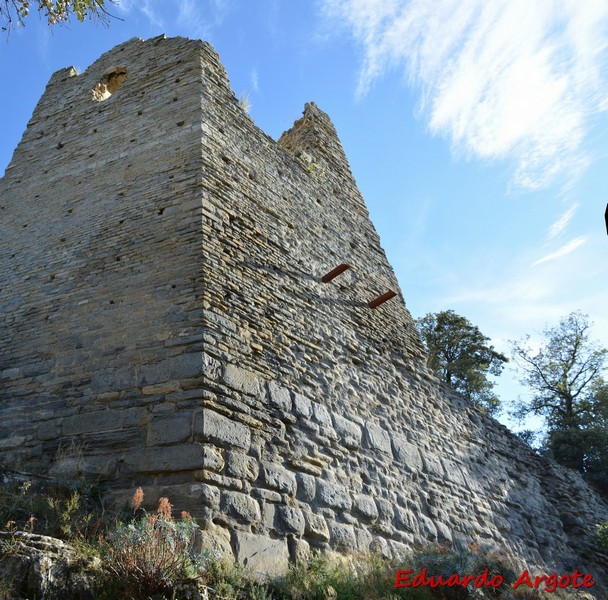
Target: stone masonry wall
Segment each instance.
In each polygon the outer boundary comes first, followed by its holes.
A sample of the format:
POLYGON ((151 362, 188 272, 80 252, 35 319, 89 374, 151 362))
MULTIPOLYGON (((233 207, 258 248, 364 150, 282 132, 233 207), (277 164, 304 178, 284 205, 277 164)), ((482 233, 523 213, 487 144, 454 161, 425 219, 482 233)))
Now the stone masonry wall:
POLYGON ((427 371, 423 348, 329 118, 312 103, 278 143, 260 131, 238 105, 216 53, 203 42, 157 39, 144 42, 134 39, 104 55, 81 76, 66 70, 54 75, 1 182, 0 308, 7 315, 0 333, 0 442, 6 460, 33 471, 49 468, 59 445, 80 444, 83 471, 102 477, 109 491, 120 498, 142 484, 149 499, 164 495, 199 519, 209 536, 241 560, 267 570, 284 568, 288 557, 296 558, 315 548, 382 552, 390 556, 424 543, 476 544, 507 552, 521 564, 537 569, 580 568, 603 578, 606 558, 592 545, 595 523, 608 519, 608 508, 576 474, 540 458, 507 430, 446 389, 427 371), (101 79, 109 90, 121 79, 120 85, 108 100, 94 101, 92 91, 101 79), (320 281, 323 275, 344 261, 353 267, 327 285, 320 281), (374 310, 366 303, 391 288, 398 296, 374 310))
MULTIPOLYGON (((167 454, 156 449, 164 412, 175 403, 192 405, 193 390, 202 386, 202 324, 200 264, 200 100, 202 87, 200 46, 181 39, 163 41, 129 41, 101 58, 82 75, 68 68, 53 75, 0 184, 0 263, 1 267, 0 320, 0 442, 5 460, 20 468, 44 471, 60 445, 75 443, 86 451, 87 470, 108 477, 125 478, 143 471, 158 469, 169 464, 167 454), (111 97, 96 101, 92 93, 105 74, 126 69, 126 78, 111 97)), ((196 449, 190 446, 172 451, 194 462, 196 449)))

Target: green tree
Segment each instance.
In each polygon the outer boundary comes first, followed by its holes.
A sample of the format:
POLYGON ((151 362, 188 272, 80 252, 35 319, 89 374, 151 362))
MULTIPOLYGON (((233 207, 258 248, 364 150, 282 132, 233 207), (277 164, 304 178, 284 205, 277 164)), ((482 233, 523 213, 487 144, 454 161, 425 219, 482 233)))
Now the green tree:
POLYGON ((33 10, 43 14, 49 25, 68 22, 73 17, 82 22, 87 18, 99 18, 102 23, 106 24, 110 15, 106 9, 106 0, 0 0, 0 19, 3 31, 9 31, 17 26, 25 26, 25 20, 33 10))
POLYGON ((483 335, 477 327, 473 325, 464 317, 457 314, 452 310, 430 313, 416 321, 428 354, 428 365, 443 382, 472 401, 477 406, 489 414, 496 414, 500 408, 500 401, 493 391, 494 384, 488 379, 488 375, 499 375, 508 359, 503 355, 495 351, 493 346, 489 345, 489 338, 483 335))
POLYGON ((531 414, 543 416, 547 422, 548 432, 541 449, 561 464, 582 472, 587 479, 608 494, 608 384, 604 381, 603 376, 608 358, 608 350, 590 338, 590 324, 587 316, 576 311, 561 319, 558 326, 544 329, 543 341, 538 351, 531 348, 529 335, 521 341, 512 343, 513 359, 522 374, 521 382, 533 391, 531 400, 520 402, 514 415, 520 417, 531 414))

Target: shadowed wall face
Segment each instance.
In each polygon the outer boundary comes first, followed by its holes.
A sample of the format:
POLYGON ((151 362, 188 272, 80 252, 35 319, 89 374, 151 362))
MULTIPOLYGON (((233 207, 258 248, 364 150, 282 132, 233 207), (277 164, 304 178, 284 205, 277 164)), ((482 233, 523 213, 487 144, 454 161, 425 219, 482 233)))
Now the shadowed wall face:
POLYGON ((53 75, 1 182, 1 309, 0 356, 2 417, 0 425, 2 443, 15 465, 22 461, 22 468, 44 470, 59 444, 73 439, 87 448, 88 468, 106 475, 122 473, 118 458, 142 451, 147 445, 146 419, 163 400, 157 385, 178 394, 201 384, 200 237, 200 99, 201 93, 200 46, 184 40, 165 41, 161 52, 155 42, 130 41, 101 58, 81 75, 67 68, 53 75))
POLYGON ((284 569, 287 558, 305 555, 312 547, 399 555, 416 544, 449 543, 504 550, 523 564, 546 569, 548 563, 594 570, 603 557, 588 551, 595 523, 608 518, 608 509, 577 475, 540 459, 506 429, 442 387, 426 369, 422 344, 400 294, 373 310, 367 304, 390 289, 399 290, 329 117, 313 104, 277 143, 260 131, 238 105, 216 54, 207 44, 179 39, 127 42, 103 56, 81 76, 64 69, 53 77, 1 183, 1 308, 7 316, 0 339, 0 442, 10 463, 33 471, 62 468, 53 457, 58 446, 74 442, 81 447, 80 470, 103 478, 110 492, 123 499, 140 484, 151 502, 161 494, 199 519, 207 535, 241 560, 265 570, 284 569), (344 262, 352 267, 327 284, 320 278, 344 262))

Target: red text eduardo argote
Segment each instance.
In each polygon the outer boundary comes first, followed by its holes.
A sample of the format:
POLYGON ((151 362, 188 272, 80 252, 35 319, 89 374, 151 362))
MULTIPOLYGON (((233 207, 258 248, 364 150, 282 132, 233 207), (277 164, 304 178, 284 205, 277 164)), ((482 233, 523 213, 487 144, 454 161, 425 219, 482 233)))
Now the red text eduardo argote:
MULTIPOLYGON (((430 576, 424 567, 420 572, 414 574, 414 569, 398 570, 396 574, 395 588, 412 587, 461 587, 466 588, 470 586, 477 588, 485 587, 492 588, 498 588, 504 584, 504 577, 499 574, 490 574, 488 569, 477 575, 464 575, 454 574, 447 576, 430 576)), ((582 588, 589 588, 595 585, 592 575, 582 573, 575 569, 573 573, 541 575, 533 576, 525 569, 511 587, 515 589, 522 587, 527 587, 531 589, 539 589, 549 592, 554 592, 558 589, 571 588, 577 589, 582 588)))

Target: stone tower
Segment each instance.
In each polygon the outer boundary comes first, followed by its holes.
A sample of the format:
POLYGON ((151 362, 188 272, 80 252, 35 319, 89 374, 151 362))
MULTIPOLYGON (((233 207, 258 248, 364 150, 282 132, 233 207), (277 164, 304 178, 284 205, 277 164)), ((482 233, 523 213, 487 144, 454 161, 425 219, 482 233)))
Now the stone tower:
POLYGON ((594 524, 608 519, 608 508, 578 475, 539 457, 502 426, 447 390, 427 371, 423 348, 329 118, 312 103, 277 143, 263 133, 239 107, 215 51, 204 42, 161 38, 145 41, 134 39, 111 50, 80 75, 70 68, 54 74, 0 183, 0 329, 0 441, 5 465, 36 473, 64 468, 66 446, 78 447, 77 468, 102 480, 109 494, 124 498, 140 485, 151 500, 161 495, 194 514, 212 537, 242 561, 269 570, 313 548, 381 552, 390 556, 426 543, 475 544, 504 551, 533 570, 577 569, 601 576, 603 556, 593 545, 594 524), (368 303, 391 289, 398 295, 373 310, 368 303), (351 268, 325 284, 322 277, 343 263, 351 268))

